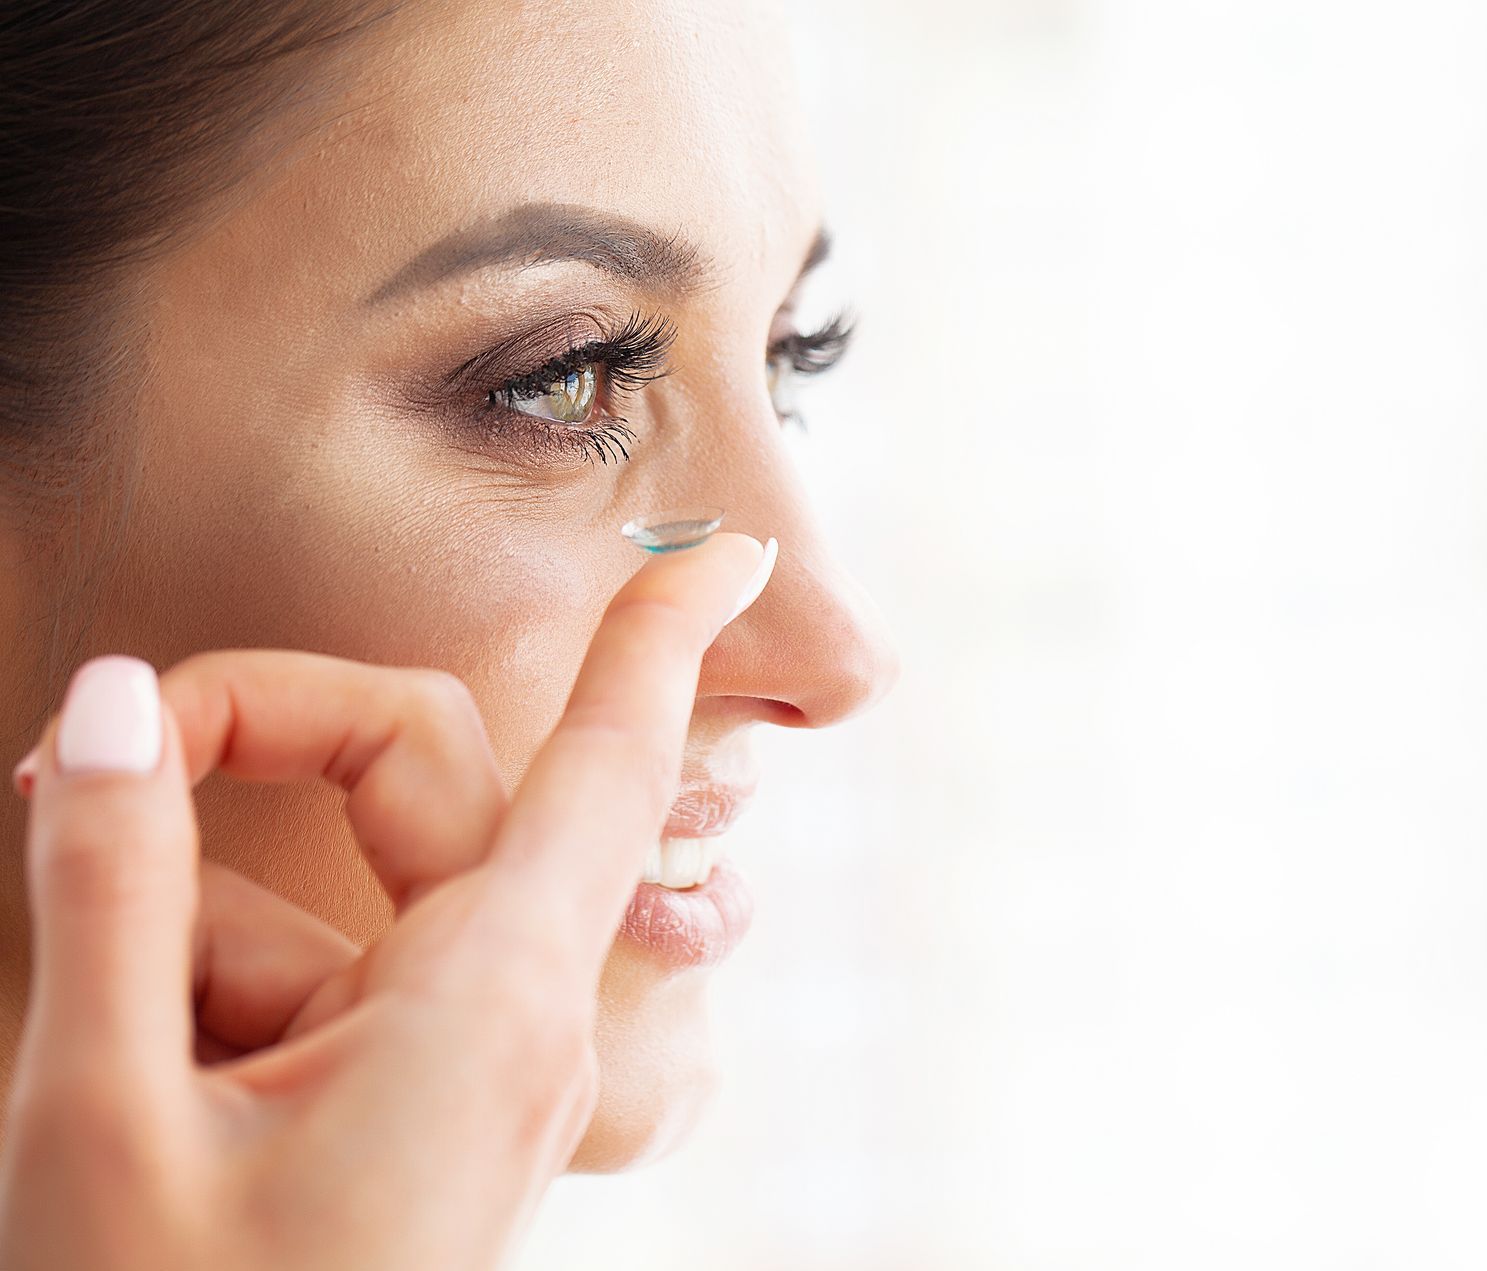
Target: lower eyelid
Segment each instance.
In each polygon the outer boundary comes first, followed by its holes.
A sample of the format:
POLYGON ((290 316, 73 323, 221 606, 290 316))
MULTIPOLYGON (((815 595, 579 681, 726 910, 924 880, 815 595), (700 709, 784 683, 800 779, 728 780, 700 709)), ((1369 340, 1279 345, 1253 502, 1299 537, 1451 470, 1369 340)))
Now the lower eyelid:
POLYGON ((465 431, 479 452, 535 468, 545 468, 561 460, 580 461, 593 456, 605 464, 622 462, 630 457, 636 437, 625 421, 607 416, 590 425, 573 425, 520 415, 497 421, 474 421, 465 431))

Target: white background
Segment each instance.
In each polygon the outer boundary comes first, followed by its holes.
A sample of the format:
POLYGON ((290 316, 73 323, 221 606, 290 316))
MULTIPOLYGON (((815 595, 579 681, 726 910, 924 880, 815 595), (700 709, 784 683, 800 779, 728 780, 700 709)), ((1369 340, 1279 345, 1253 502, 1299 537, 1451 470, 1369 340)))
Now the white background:
POLYGON ((1320 0, 817 0, 799 6, 798 57, 851 293, 866 318, 854 356, 809 395, 803 459, 841 554, 882 605, 905 660, 901 686, 877 711, 831 731, 759 735, 767 782, 733 846, 759 896, 756 930, 717 980, 713 1013, 726 1084, 695 1139, 669 1160, 623 1177, 563 1180, 550 1196, 521 1267, 621 1271, 1228 1271, 1480 1271, 1487 1263, 1487 4, 1472 0, 1377 4, 1320 0))

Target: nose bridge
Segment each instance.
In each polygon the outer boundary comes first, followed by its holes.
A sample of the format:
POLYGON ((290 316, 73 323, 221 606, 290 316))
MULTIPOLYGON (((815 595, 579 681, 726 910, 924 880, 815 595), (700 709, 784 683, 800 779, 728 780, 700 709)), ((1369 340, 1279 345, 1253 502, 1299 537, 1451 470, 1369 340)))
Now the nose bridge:
POLYGON ((727 528, 778 539, 779 555, 770 581, 754 604, 724 632, 705 661, 699 687, 701 694, 724 694, 769 699, 794 709, 775 713, 774 722, 804 727, 821 727, 836 723, 872 705, 890 689, 900 673, 898 655, 881 612, 857 581, 845 572, 790 479, 761 490, 755 482, 748 505, 729 512, 727 528))

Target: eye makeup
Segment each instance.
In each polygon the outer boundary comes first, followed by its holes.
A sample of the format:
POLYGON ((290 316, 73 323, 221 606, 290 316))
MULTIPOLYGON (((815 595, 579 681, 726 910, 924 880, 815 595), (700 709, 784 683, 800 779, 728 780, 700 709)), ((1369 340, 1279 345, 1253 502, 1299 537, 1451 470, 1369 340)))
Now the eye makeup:
POLYGON ((513 447, 538 459, 568 455, 606 463, 627 459, 635 434, 619 411, 622 403, 647 384, 668 374, 667 357, 677 332, 669 318, 635 312, 616 325, 612 315, 589 313, 568 315, 476 354, 443 377, 442 390, 459 403, 480 437, 497 449, 513 447))
MULTIPOLYGON (((671 318, 657 313, 585 311, 564 313, 485 348, 417 391, 416 398, 452 426, 462 441, 488 453, 536 467, 560 465, 564 460, 616 464, 629 459, 638 437, 622 412, 626 404, 649 384, 671 373, 669 356, 678 332, 671 318)), ((789 330, 770 339, 765 352, 766 382, 780 421, 804 424, 792 398, 798 380, 830 370, 846 351, 854 325, 845 313, 838 313, 812 333, 789 330)))

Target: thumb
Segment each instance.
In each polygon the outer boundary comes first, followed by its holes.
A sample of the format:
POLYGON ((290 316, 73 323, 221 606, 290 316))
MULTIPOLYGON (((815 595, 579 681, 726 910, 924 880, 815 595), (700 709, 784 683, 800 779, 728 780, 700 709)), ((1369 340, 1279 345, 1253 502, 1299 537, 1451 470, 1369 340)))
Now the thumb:
POLYGON ((197 832, 190 785, 174 714, 161 701, 157 674, 148 661, 112 654, 92 659, 75 671, 59 713, 23 766, 32 795, 27 840, 27 883, 31 909, 33 966, 24 1062, 90 1063, 158 1074, 191 1061, 191 933, 197 904, 197 832))

